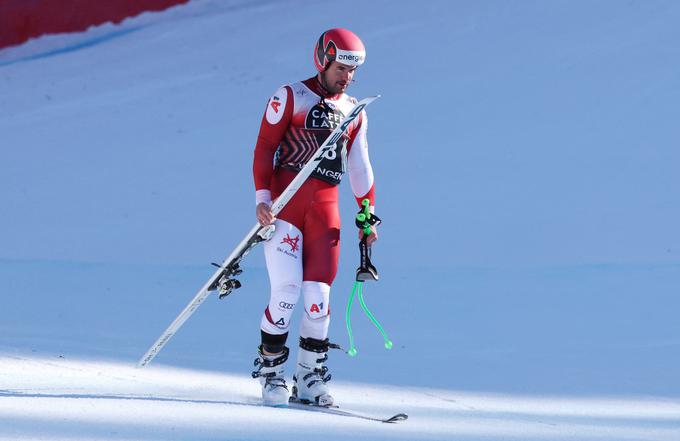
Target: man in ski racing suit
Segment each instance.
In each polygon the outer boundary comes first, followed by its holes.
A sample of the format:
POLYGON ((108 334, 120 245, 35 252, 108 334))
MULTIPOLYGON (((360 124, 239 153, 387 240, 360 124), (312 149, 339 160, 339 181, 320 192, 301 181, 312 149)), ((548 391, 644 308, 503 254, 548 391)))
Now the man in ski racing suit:
MULTIPOLYGON (((369 198, 372 210, 374 205, 374 177, 368 154, 367 133, 367 117, 364 110, 353 122, 282 211, 274 218, 270 210, 271 202, 278 197, 324 141, 356 104, 357 100, 345 94, 357 68, 365 60, 365 50, 362 42, 356 35, 346 29, 332 29, 321 34, 314 51, 314 59, 318 74, 306 80, 283 86, 270 98, 263 116, 254 154, 253 171, 256 193, 256 216, 261 225, 275 224, 274 236, 264 243, 264 252, 271 285, 270 299, 261 320, 261 343, 254 376, 261 379, 263 401, 269 405, 287 405, 289 393, 284 377, 284 365, 290 352, 285 345, 293 311, 302 292, 305 311, 300 326, 300 346, 293 380, 292 399, 327 406, 334 402, 326 384, 330 377, 324 364, 327 359, 330 312, 329 297, 331 285, 336 275, 339 255, 340 219, 338 204, 338 185, 346 171, 349 176, 351 187, 360 207, 362 199, 369 198)), ((370 246, 378 237, 374 229, 367 239, 370 246)))

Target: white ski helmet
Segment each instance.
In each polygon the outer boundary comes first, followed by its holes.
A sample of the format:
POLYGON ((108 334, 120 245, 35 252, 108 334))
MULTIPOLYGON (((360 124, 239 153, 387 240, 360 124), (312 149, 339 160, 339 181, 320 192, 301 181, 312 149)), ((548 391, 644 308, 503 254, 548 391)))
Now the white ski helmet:
POLYGON ((343 64, 354 66, 359 66, 364 63, 366 57, 366 53, 364 45, 358 36, 349 30, 341 28, 335 28, 326 31, 320 36, 315 46, 314 53, 314 60, 316 68, 319 72, 324 72, 328 67, 332 61, 337 61, 343 64))

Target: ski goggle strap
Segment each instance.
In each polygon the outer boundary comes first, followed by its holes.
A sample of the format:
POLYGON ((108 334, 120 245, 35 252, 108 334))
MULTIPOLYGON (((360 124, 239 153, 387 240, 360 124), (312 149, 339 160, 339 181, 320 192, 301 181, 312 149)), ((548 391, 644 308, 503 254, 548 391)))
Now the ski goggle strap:
POLYGON ((357 351, 354 342, 353 334, 351 326, 351 308, 356 294, 358 293, 360 304, 364 312, 381 334, 384 340, 384 345, 387 350, 391 349, 393 345, 392 341, 388 337, 386 333, 378 321, 368 308, 363 297, 363 288, 364 282, 356 281, 351 294, 348 300, 346 311, 346 324, 348 332, 350 344, 350 348, 347 352, 349 356, 356 357, 357 351))

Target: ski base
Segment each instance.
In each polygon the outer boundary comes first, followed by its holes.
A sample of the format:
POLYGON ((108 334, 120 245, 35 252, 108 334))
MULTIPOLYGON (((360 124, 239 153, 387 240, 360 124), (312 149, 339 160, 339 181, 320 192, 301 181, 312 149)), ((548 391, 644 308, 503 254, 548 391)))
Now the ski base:
POLYGON ((350 417, 385 423, 395 423, 409 419, 406 413, 399 413, 387 418, 373 416, 353 411, 343 409, 336 405, 326 406, 321 406, 305 400, 299 400, 293 397, 290 397, 288 408, 336 415, 350 417))

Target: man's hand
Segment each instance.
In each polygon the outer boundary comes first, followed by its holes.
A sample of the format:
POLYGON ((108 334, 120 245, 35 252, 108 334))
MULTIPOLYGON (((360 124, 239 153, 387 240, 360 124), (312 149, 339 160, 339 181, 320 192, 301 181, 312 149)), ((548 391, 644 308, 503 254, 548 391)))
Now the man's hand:
MULTIPOLYGON (((366 241, 368 246, 370 247, 371 246, 378 240, 378 236, 376 226, 371 226, 371 229, 372 233, 368 236, 366 241)), ((364 234, 363 230, 361 228, 359 231, 359 237, 360 241, 363 238, 364 234)))
POLYGON ((268 225, 273 223, 276 219, 272 213, 270 205, 263 203, 259 203, 256 208, 256 217, 258 222, 263 226, 268 225))

